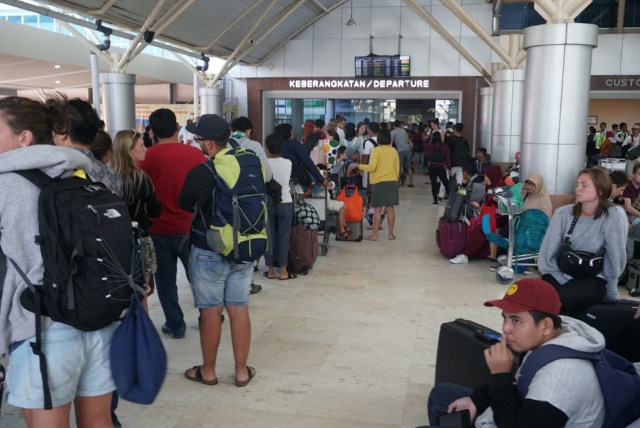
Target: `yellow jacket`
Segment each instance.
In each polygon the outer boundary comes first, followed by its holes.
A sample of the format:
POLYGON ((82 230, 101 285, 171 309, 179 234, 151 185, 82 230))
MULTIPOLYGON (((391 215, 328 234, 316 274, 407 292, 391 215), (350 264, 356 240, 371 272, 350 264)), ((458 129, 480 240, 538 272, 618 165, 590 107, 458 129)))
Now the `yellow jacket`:
POLYGON ((397 152, 391 145, 381 145, 374 148, 371 153, 368 164, 359 164, 359 169, 366 172, 369 172, 369 183, 374 184, 387 181, 399 181, 399 157, 397 152))

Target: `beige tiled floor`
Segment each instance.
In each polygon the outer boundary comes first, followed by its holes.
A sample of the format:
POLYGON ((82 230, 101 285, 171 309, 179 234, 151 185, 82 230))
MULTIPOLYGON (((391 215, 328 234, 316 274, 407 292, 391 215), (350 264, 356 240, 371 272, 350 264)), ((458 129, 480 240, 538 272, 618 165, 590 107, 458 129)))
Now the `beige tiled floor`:
MULTIPOLYGON (((453 265, 440 255, 435 244, 434 233, 438 215, 444 208, 431 205, 430 192, 419 175, 416 188, 401 188, 401 204, 397 209, 397 241, 388 241, 383 233, 380 241, 355 243, 331 241, 328 256, 319 258, 310 274, 288 282, 267 280, 256 272, 256 282, 263 285, 263 292, 252 297, 250 308, 253 330, 250 364, 257 368, 257 376, 247 388, 233 387, 233 364, 228 327, 226 322, 219 354, 218 373, 221 383, 213 388, 184 380, 183 370, 201 362, 197 324, 197 312, 192 307, 192 298, 183 273, 179 278, 180 297, 189 327, 185 340, 166 339, 165 344, 169 357, 169 372, 160 396, 152 406, 140 406, 122 401, 117 413, 126 428, 257 427, 413 427, 426 423, 426 397, 433 383, 437 339, 440 324, 458 317, 468 318, 497 329, 501 326, 499 312, 482 306, 483 301, 501 296, 506 288, 498 284, 486 261, 477 261, 467 265, 453 265)), ((16 409, 6 406, 0 423, 2 427, 21 427, 23 423, 16 409)), ((157 299, 151 298, 151 314, 157 326, 164 320, 157 299)))

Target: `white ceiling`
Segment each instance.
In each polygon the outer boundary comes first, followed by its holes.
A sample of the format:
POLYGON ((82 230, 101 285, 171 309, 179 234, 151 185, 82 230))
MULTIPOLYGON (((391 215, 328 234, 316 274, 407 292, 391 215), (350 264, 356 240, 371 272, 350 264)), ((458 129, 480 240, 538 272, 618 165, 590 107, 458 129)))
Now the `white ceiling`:
MULTIPOLYGON (((89 68, 40 60, 5 54, 0 56, 0 88, 21 90, 19 89, 58 88, 86 88, 91 86, 91 72, 89 68)), ((136 75, 137 84, 144 85, 162 83, 164 81, 143 76, 136 75)))
POLYGON ((173 44, 194 51, 221 58, 226 58, 236 51, 236 57, 241 56, 243 64, 259 64, 285 43, 315 21, 349 0, 159 0, 51 0, 40 4, 48 4, 89 17, 103 20, 104 24, 138 32, 143 28, 155 32, 155 39, 173 44))

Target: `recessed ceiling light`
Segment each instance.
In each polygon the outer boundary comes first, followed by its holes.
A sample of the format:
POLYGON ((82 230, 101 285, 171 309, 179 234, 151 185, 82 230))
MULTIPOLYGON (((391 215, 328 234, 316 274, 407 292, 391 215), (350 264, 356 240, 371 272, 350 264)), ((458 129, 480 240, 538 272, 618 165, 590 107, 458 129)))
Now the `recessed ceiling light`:
POLYGON ((56 84, 60 84, 62 82, 60 80, 56 80, 55 82, 56 84))
POLYGON ((61 68, 61 65, 57 64, 56 65, 55 63, 54 68, 59 69, 61 68))

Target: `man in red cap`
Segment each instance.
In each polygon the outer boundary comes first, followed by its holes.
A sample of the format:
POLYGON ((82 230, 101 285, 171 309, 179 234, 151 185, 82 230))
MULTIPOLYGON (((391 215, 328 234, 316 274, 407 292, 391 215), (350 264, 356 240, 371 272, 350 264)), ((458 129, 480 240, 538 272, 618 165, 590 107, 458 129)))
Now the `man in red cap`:
MULTIPOLYGON (((538 428, 573 427, 601 427, 604 421, 605 411, 603 397, 593 364, 586 360, 565 358, 553 361, 535 372, 524 399, 519 397, 517 389, 520 369, 516 373, 514 381, 511 373, 514 359, 513 352, 525 353, 549 344, 554 344, 589 353, 597 353, 605 347, 604 338, 599 332, 581 321, 559 315, 561 306, 557 291, 548 283, 538 278, 524 278, 512 284, 502 299, 485 302, 485 306, 495 306, 503 311, 502 340, 484 351, 485 360, 492 375, 491 384, 474 389, 452 384, 439 384, 431 392, 428 405, 429 418, 432 425, 437 425, 439 416, 453 412, 467 410, 476 427, 534 427, 538 428)), ((524 365, 529 354, 522 359, 524 365)))

